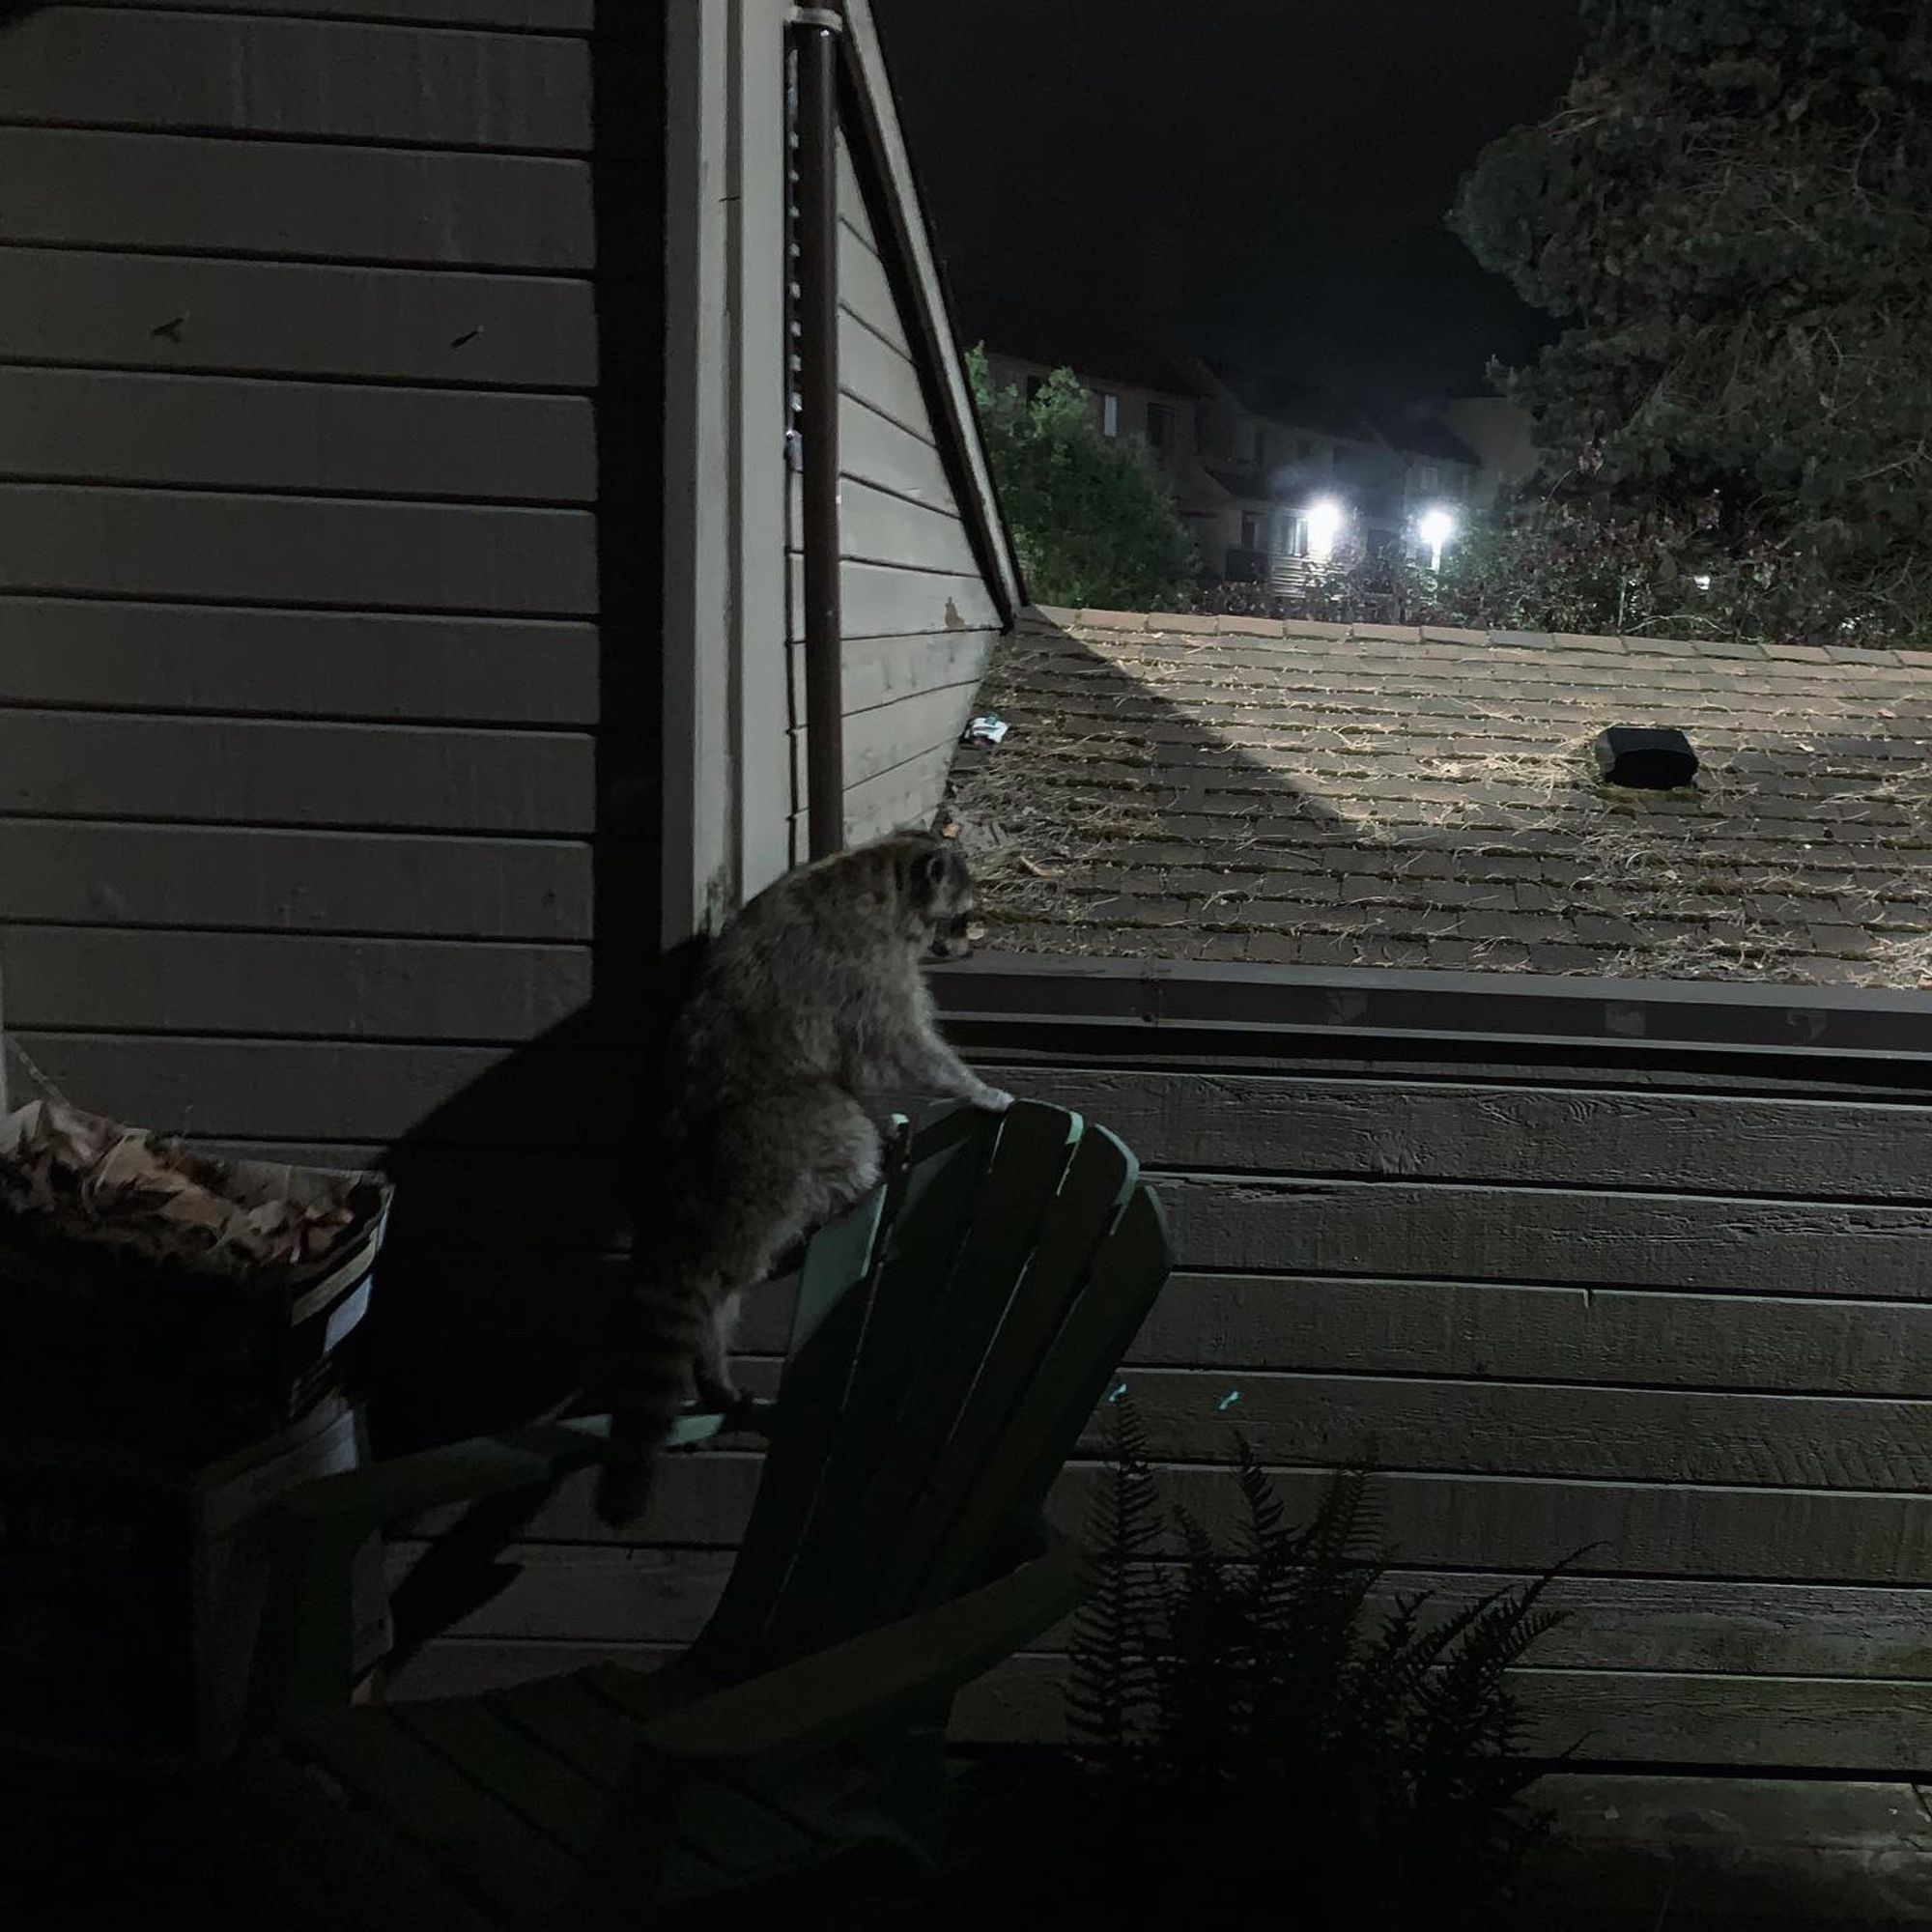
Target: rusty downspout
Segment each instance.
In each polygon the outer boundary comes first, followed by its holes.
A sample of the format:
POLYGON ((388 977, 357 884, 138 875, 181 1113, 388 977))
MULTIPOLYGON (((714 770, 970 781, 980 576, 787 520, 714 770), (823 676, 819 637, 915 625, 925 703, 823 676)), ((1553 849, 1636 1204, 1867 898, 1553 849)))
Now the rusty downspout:
POLYGON ((792 38, 797 67, 797 218, 798 419, 802 447, 803 630, 809 851, 813 860, 837 852, 844 843, 844 787, 838 417, 838 335, 837 130, 838 15, 802 8, 793 14, 792 38))

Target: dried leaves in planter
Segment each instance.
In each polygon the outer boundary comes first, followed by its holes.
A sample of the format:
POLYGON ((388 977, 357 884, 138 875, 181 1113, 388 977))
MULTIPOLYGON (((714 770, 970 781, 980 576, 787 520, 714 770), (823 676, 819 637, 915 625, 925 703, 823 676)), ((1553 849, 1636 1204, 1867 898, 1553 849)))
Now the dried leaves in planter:
POLYGON ((351 1231, 367 1224, 372 1204, 350 1182, 324 1184, 300 1198, 244 1182, 231 1163, 184 1150, 145 1130, 130 1128, 57 1100, 36 1100, 0 1122, 0 1209, 42 1238, 119 1251, 130 1259, 238 1283, 269 1274, 305 1272, 327 1261, 351 1231))

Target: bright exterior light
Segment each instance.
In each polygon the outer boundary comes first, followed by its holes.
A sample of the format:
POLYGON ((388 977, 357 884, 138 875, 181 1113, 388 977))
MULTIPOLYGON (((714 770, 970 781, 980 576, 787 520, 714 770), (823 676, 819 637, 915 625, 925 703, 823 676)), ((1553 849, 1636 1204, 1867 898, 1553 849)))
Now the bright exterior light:
POLYGON ((1456 533, 1457 521, 1451 511, 1436 505, 1424 512, 1418 521, 1417 531, 1420 539, 1431 551, 1431 570, 1439 570, 1442 549, 1456 533))
POLYGON ((1323 497, 1311 502, 1305 513, 1310 560, 1320 564, 1329 560, 1346 519, 1345 507, 1333 497, 1323 497))

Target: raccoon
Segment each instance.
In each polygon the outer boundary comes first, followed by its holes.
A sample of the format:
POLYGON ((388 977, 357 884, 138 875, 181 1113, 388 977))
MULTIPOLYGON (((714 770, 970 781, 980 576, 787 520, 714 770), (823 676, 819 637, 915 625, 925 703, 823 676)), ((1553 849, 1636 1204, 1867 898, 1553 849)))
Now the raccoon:
POLYGON ((672 1042, 672 1095, 661 1150, 662 1202, 655 1226, 640 1230, 638 1270, 617 1362, 611 1458, 601 1470, 595 1507, 613 1527, 633 1521, 646 1504, 657 1452, 692 1389, 707 1409, 736 1406, 725 1358, 741 1297, 807 1235, 869 1190, 879 1176, 882 1149, 875 1115, 882 1095, 915 1090, 1003 1111, 1012 1096, 980 1081, 941 1039, 920 964, 928 952, 958 957, 977 896, 957 845, 929 833, 898 833, 795 869, 763 891, 725 923, 704 957, 672 1042))

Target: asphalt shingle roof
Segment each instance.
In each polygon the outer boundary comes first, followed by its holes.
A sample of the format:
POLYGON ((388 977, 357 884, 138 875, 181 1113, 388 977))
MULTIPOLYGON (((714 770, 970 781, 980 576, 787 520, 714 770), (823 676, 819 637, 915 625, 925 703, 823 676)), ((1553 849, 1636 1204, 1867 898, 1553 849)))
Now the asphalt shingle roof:
POLYGON ((1351 965, 1434 966, 1640 977, 1714 977, 1918 987, 1932 978, 1932 654, 1084 611, 1033 611, 1000 647, 979 702, 1012 727, 1001 746, 961 751, 949 800, 983 874, 987 947, 1003 950, 1351 965), (1666 794, 1610 790, 1599 782, 1588 741, 1611 723, 1682 727, 1703 759, 1695 787, 1666 794))

